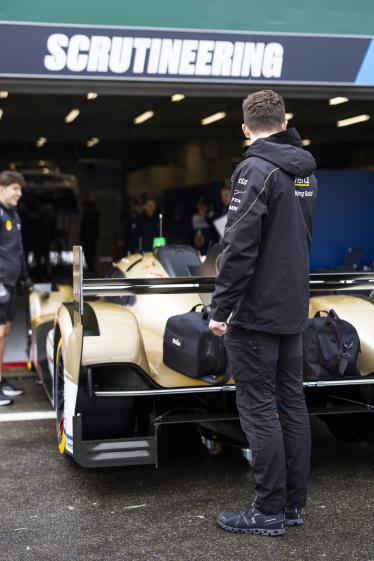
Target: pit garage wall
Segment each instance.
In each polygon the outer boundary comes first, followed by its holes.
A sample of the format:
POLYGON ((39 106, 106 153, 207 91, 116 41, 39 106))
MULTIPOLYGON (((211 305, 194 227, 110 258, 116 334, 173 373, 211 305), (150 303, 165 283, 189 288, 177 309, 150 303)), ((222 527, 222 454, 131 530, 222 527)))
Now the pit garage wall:
POLYGON ((224 0, 191 0, 177 3, 173 0, 163 0, 159 2, 148 0, 137 2, 133 0, 97 2, 89 0, 59 2, 44 0, 19 0, 15 1, 4 0, 0 7, 0 20, 9 21, 47 22, 101 25, 112 25, 180 28, 263 31, 368 35, 374 35, 374 3, 370 0, 359 0, 352 2, 333 0, 316 0, 312 3, 303 3, 298 0, 265 0, 261 2, 250 2, 246 0, 235 0, 231 2, 224 0))
POLYGON ((374 171, 344 170, 322 170, 317 173, 319 188, 314 229, 311 259, 311 269, 334 267, 342 265, 348 247, 359 247, 365 249, 361 264, 371 266, 374 262, 374 223, 373 219, 374 199, 374 171))

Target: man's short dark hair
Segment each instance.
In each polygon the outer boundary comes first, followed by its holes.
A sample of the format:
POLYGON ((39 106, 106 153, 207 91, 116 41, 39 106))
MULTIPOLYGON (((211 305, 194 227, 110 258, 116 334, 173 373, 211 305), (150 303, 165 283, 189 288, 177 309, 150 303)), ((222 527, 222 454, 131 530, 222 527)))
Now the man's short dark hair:
POLYGON ((272 90, 262 90, 248 95, 243 101, 242 105, 244 122, 250 130, 254 132, 263 131, 269 131, 279 128, 285 120, 285 106, 283 98, 278 94, 272 90))
POLYGON ((15 183, 23 187, 26 185, 25 180, 22 174, 16 171, 4 171, 0 173, 0 186, 2 186, 6 187, 15 183))

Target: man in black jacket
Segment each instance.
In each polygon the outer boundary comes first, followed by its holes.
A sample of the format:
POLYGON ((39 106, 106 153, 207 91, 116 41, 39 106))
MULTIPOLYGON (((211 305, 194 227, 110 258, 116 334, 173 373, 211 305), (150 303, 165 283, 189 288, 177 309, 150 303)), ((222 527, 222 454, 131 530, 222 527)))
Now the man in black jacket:
POLYGON ((224 238, 224 247, 212 305, 211 331, 219 336, 224 335, 231 370, 236 383, 237 403, 241 424, 254 454, 254 472, 256 495, 244 512, 222 512, 218 519, 219 525, 228 531, 274 535, 284 534, 286 525, 299 525, 303 523, 301 509, 306 503, 308 474, 310 459, 310 429, 302 382, 302 332, 307 325, 309 292, 309 257, 314 210, 317 193, 317 182, 313 174, 316 166, 314 157, 302 148, 301 139, 294 128, 288 130, 283 99, 270 89, 249 95, 243 102, 243 133, 253 141, 242 161, 236 168, 232 177, 232 195, 224 238))
POLYGON ((26 262, 23 249, 20 218, 15 209, 22 194, 22 188, 25 184, 23 176, 19 172, 5 171, 0 173, 0 405, 8 405, 12 403, 11 397, 23 395, 23 390, 14 387, 2 377, 2 366, 7 337, 16 311, 16 285, 20 278, 27 287, 31 285, 27 270, 26 262))

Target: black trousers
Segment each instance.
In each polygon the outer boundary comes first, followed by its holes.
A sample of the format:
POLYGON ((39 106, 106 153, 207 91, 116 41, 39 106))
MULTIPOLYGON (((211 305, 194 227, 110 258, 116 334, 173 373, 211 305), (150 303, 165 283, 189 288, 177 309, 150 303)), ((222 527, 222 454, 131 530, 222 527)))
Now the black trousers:
POLYGON ((242 428, 247 437, 254 456, 254 475, 256 486, 255 504, 259 510, 270 514, 279 512, 286 506, 300 508, 306 504, 310 457, 310 428, 302 382, 302 335, 275 335, 229 326, 225 341, 231 371, 236 383, 236 400, 242 428))

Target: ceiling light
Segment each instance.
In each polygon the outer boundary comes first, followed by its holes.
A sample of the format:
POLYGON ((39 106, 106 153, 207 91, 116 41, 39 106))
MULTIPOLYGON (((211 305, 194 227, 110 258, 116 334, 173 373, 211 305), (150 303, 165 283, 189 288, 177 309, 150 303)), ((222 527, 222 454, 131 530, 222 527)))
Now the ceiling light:
POLYGON ((141 114, 134 118, 134 124, 140 124, 148 120, 154 116, 154 112, 153 110, 149 110, 141 114))
POLYGON ((302 139, 302 144, 303 146, 307 146, 311 145, 312 141, 309 139, 302 139))
POLYGON ((99 143, 99 138, 97 137, 93 137, 86 142, 86 146, 90 148, 90 147, 94 146, 99 143))
POLYGON ((36 142, 36 146, 39 147, 41 147, 45 145, 47 141, 47 138, 45 137, 39 137, 36 142))
POLYGON ((218 113, 213 114, 202 119, 201 120, 201 125, 208 125, 215 122, 225 118, 226 117, 226 113, 224 112, 216 112, 218 113))
POLYGON ((0 99, 4 99, 8 97, 8 91, 0 91, 0 99))
POLYGON ((242 144, 243 147, 247 147, 251 146, 252 142, 251 139, 245 139, 242 144))
POLYGON ((185 95, 181 94, 175 94, 171 96, 171 101, 174 102, 178 102, 184 99, 185 99, 185 95))
POLYGON ((95 92, 88 92, 86 96, 87 100, 95 100, 98 96, 99 95, 95 92))
POLYGON ((349 101, 349 98, 345 97, 337 97, 329 99, 329 105, 336 105, 344 103, 349 101))
POLYGON ((286 120, 288 120, 288 121, 292 119, 294 116, 295 115, 291 112, 287 113, 285 113, 286 120))
POLYGON ((342 127, 364 122, 370 119, 370 115, 366 114, 362 114, 364 115, 360 115, 353 117, 337 121, 337 127, 342 127))
POLYGON ((80 110, 78 108, 74 108, 66 115, 64 119, 65 123, 70 123, 74 121, 79 115, 80 114, 80 110))
POLYGON ((2 117, 4 112, 3 109, 0 108, 0 121, 2 117))

